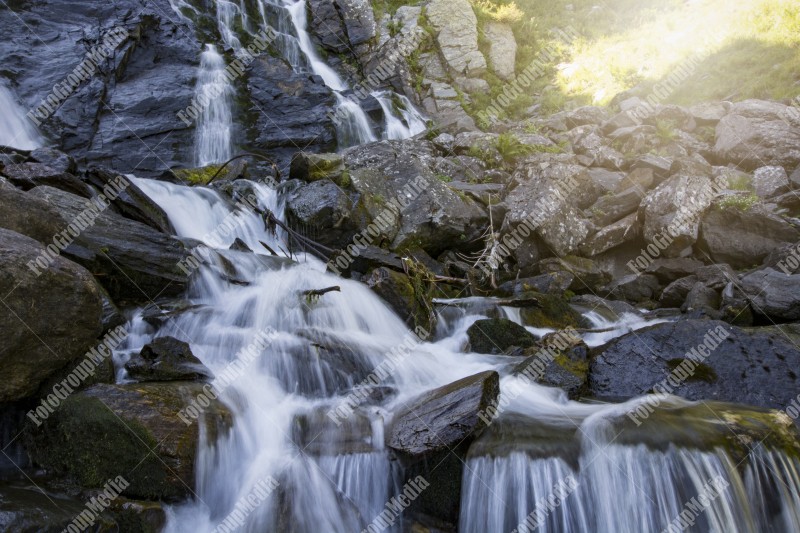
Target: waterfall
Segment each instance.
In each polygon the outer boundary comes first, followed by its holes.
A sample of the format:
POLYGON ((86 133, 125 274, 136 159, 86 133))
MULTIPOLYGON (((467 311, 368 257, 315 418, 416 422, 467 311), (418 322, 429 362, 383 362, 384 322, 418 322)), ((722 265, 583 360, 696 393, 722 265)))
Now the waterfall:
POLYGON ((0 106, 3 110, 0 120, 0 145, 16 148, 22 150, 32 150, 42 145, 42 140, 40 135, 33 124, 26 116, 26 112, 17 101, 13 92, 0 80, 0 106))
MULTIPOLYGON (((136 313, 129 324, 130 336, 114 355, 118 367, 156 336, 173 336, 190 343, 193 351, 218 378, 236 363, 244 369, 220 393, 235 415, 235 426, 215 443, 202 441, 197 460, 197 499, 168 508, 168 533, 210 533, 264 478, 278 480, 278 489, 246 519, 240 531, 291 531, 301 533, 362 531, 407 479, 383 446, 384 426, 394 411, 415 395, 482 371, 504 367, 496 358, 460 352, 468 326, 484 316, 477 301, 445 326, 441 339, 419 344, 384 382, 391 395, 383 402, 368 401, 338 427, 324 415, 372 372, 392 348, 402 344, 409 332, 399 318, 363 284, 326 273, 324 264, 313 256, 277 257, 227 249, 237 237, 258 252, 261 240, 275 250, 288 249, 285 234, 267 232, 257 212, 238 211, 231 225, 232 202, 212 189, 136 179, 135 183, 164 209, 179 236, 201 241, 207 261, 194 276, 187 296, 192 306, 156 330, 136 313), (271 341, 255 360, 243 358, 244 349, 266 331, 271 341), (336 285, 342 290, 308 301, 302 292, 336 285), (224 225, 230 230, 222 237, 215 230, 224 225), (229 283, 230 277, 247 281, 246 285, 229 283)), ((780 451, 756 447, 747 457, 734 459, 729 452, 713 444, 707 450, 685 445, 675 431, 691 436, 720 426, 718 418, 682 420, 683 429, 668 424, 634 432, 627 442, 618 441, 616 427, 627 419, 623 414, 645 400, 639 399, 617 405, 587 404, 568 401, 563 391, 532 384, 521 388, 517 377, 506 376, 500 381, 507 411, 471 446, 463 474, 460 533, 506 533, 527 519, 563 479, 575 479, 575 488, 530 531, 638 533, 663 530, 712 477, 723 480, 727 487, 705 507, 690 532, 780 532, 800 530, 800 462, 780 451)), ((237 189, 256 195, 260 207, 283 217, 283 204, 275 191, 261 184, 240 181, 237 189)), ((658 412, 691 407, 693 403, 669 397, 658 412)), ((627 319, 620 323, 618 335, 638 326, 627 319)), ((390 533, 404 530, 398 522, 390 533)))
POLYGON ((340 148, 344 148, 372 142, 377 140, 373 132, 369 119, 364 111, 355 101, 336 92, 337 102, 334 121, 337 132, 337 138, 340 148))
POLYGON ((224 74, 226 66, 224 59, 217 51, 215 45, 207 44, 205 50, 201 55, 198 77, 195 93, 195 100, 203 107, 197 120, 195 139, 195 165, 200 167, 212 164, 225 162, 233 155, 232 140, 232 104, 234 93, 234 89, 224 74))
POLYGON ((405 96, 386 91, 383 91, 372 94, 380 104, 384 114, 385 120, 384 131, 383 135, 385 139, 393 140, 410 138, 426 130, 426 121, 409 100, 405 96), (393 100, 396 100, 400 104, 396 106, 393 100))

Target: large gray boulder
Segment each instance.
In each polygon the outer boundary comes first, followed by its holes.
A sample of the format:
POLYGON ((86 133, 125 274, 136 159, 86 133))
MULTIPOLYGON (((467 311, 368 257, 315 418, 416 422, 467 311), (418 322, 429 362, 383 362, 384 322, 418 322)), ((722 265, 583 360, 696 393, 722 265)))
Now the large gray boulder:
MULTIPOLYGON (((96 217, 93 225, 82 231, 64 251, 65 255, 93 272, 116 302, 148 302, 160 296, 177 296, 185 291, 188 280, 187 274, 178 265, 190 255, 187 247, 179 240, 142 223, 127 219, 107 209, 96 217)), ((67 219, 72 220, 87 209, 86 200, 66 192, 48 187, 38 187, 27 194, 46 202, 56 209, 67 219)))
POLYGON ((486 69, 486 60, 478 48, 478 38, 477 19, 471 5, 468 0, 432 0, 427 7, 427 17, 430 24, 436 32, 436 39, 438 47, 449 69, 453 75, 471 77, 478 76, 484 73, 486 69))
POLYGON ((52 243, 54 236, 62 231, 68 224, 59 211, 44 201, 18 189, 8 184, 0 184, 0 226, 35 239, 45 245, 52 243))
POLYGON ((286 197, 286 219, 288 224, 296 230, 331 248, 345 248, 360 228, 366 227, 366 221, 357 196, 344 190, 328 179, 322 179, 299 187, 286 197))
POLYGON ((490 22, 484 26, 484 36, 489 44, 489 63, 490 67, 497 76, 504 80, 509 81, 515 77, 516 57, 517 44, 511 27, 505 24, 490 22))
POLYGON ((624 336, 596 349, 590 365, 589 387, 592 394, 599 397, 626 399, 654 392, 667 392, 692 400, 718 400, 771 408, 783 409, 795 398, 798 387, 797 367, 800 362, 800 350, 781 332, 773 328, 740 329, 723 322, 702 320, 683 320, 675 322, 659 324, 624 336), (660 387, 671 374, 674 378, 666 390, 660 387))
POLYGON ((736 268, 750 268, 759 264, 775 249, 786 243, 793 243, 800 240, 800 232, 783 218, 775 214, 761 203, 748 208, 742 208, 734 206, 723 206, 718 203, 704 214, 701 225, 699 245, 714 261, 727 263, 736 268))
POLYGON ((27 265, 46 251, 38 241, 6 229, 0 229, 0 291, 3 295, 3 306, 0 312, 0 336, 3 340, 3 348, 0 352, 0 402, 14 401, 33 394, 42 382, 85 353, 102 332, 102 301, 99 289, 91 274, 84 268, 62 257, 57 257, 49 268, 41 269, 39 276, 27 265))
POLYGON ((736 165, 750 170, 754 170, 767 164, 781 166, 788 170, 794 169, 800 162, 800 125, 790 120, 790 108, 780 103, 756 100, 748 100, 734 104, 729 114, 722 118, 716 128, 716 143, 714 149, 715 156, 723 163, 736 165))
POLYGON ((350 187, 359 195, 370 218, 380 217, 388 221, 388 226, 381 236, 393 250, 420 248, 435 258, 444 250, 466 246, 484 232, 488 222, 488 215, 478 202, 453 190, 432 170, 436 163, 436 153, 432 144, 425 141, 386 141, 348 149, 343 155, 350 178, 350 187))
POLYGON ((707 176, 688 174, 679 174, 664 182, 646 196, 639 209, 639 220, 643 222, 643 235, 646 241, 652 242, 657 239, 662 243, 658 248, 663 248, 662 253, 664 257, 675 257, 698 240, 701 215, 711 204, 716 194, 712 188, 712 183, 707 176))

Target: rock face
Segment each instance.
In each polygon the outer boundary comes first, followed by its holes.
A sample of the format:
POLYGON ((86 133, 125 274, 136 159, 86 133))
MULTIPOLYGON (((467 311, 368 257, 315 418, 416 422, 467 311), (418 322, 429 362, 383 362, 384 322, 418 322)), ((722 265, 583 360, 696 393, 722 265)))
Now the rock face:
POLYGON ((139 355, 135 356, 125 364, 125 368, 131 378, 141 381, 184 381, 207 380, 214 377, 211 372, 191 351, 189 344, 172 337, 158 337, 149 344, 144 346, 139 355))
POLYGON ((471 351, 476 353, 491 354, 500 354, 512 347, 525 348, 532 346, 536 343, 536 338, 523 327, 507 319, 502 318, 477 320, 467 331, 471 351))
POLYGON ((86 352, 102 332, 102 302, 99 288, 89 272, 82 267, 62 257, 57 257, 49 268, 42 269, 38 277, 27 265, 44 252, 44 247, 34 240, 9 230, 0 229, 0 290, 3 294, 4 310, 0 314, 0 336, 3 340, 3 349, 0 353, 0 402, 14 401, 33 394, 44 380, 86 352))
POLYGON ((114 168, 135 170, 142 175, 158 175, 173 164, 190 159, 193 131, 177 118, 177 113, 189 105, 194 92, 195 70, 201 45, 191 28, 181 23, 167 0, 157 0, 146 5, 126 0, 112 4, 96 1, 83 2, 79 5, 58 0, 39 4, 22 4, 9 8, 15 13, 0 17, 0 30, 6 35, 15 35, 0 44, 0 53, 6 60, 5 67, 15 81, 15 90, 28 109, 35 109, 56 85, 61 84, 86 55, 116 28, 125 28, 128 34, 91 77, 66 99, 53 116, 42 121, 40 129, 64 150, 78 157, 85 156, 114 168), (18 31, 21 24, 38 29, 35 34, 18 31))
POLYGON ((486 69, 486 60, 478 48, 478 37, 477 20, 470 3, 466 0, 432 0, 427 7, 427 16, 430 24, 435 29, 438 46, 449 70, 456 76, 474 77, 483 74, 486 69))
POLYGON ((699 245, 714 261, 727 263, 736 268, 750 268, 761 263, 768 254, 785 243, 793 243, 800 240, 800 232, 781 217, 775 214, 760 204, 744 209, 733 206, 724 207, 717 204, 704 215, 701 223, 699 245))
POLYGON ((457 248, 461 242, 466 245, 484 231, 489 217, 477 202, 450 189, 445 182, 437 178, 432 168, 438 153, 432 144, 424 141, 385 141, 380 143, 349 149, 343 155, 347 172, 350 176, 351 186, 361 197, 365 208, 373 220, 379 217, 386 222, 381 238, 388 242, 392 250, 420 248, 432 256, 437 256, 446 249, 457 248))
POLYGON ((348 193, 327 178, 300 187, 288 195, 286 202, 286 219, 291 227, 324 245, 334 248, 346 247, 360 228, 366 227, 365 213, 361 209, 356 195, 348 193))
POLYGON ((63 230, 68 224, 57 210, 46 202, 16 188, 12 186, 0 184, 0 226, 35 239, 44 245, 51 244, 54 236, 63 230))
POLYGON ((729 114, 722 118, 716 128, 716 144, 714 148, 714 154, 720 161, 740 166, 750 170, 755 170, 766 163, 783 167, 787 169, 794 169, 800 162, 800 129, 788 119, 790 110, 787 106, 774 102, 749 100, 734 104, 729 114))
POLYGON ((505 80, 509 81, 513 79, 515 75, 517 44, 511 27, 508 25, 492 22, 486 24, 484 31, 484 37, 489 43, 489 63, 491 68, 497 76, 505 80))
POLYGON ((435 453, 447 450, 467 439, 477 437, 486 426, 478 415, 488 406, 496 401, 499 390, 499 375, 493 371, 487 371, 468 377, 427 393, 408 402, 403 410, 396 415, 387 436, 387 446, 416 462, 435 453))
POLYGON ((800 362, 800 351, 782 334, 770 328, 741 329, 719 321, 684 320, 679 322, 661 324, 623 336, 596 350, 590 366, 589 388, 592 394, 599 397, 629 398, 649 393, 665 381, 671 373, 675 378, 675 385, 667 385, 667 392, 693 400, 719 400, 764 407, 782 409, 791 402, 798 388, 797 366, 800 362), (691 368, 687 379, 681 379, 686 368, 691 368))
MULTIPOLYGON (((195 485, 195 462, 199 438, 198 421, 187 426, 177 414, 203 391, 201 384, 177 383, 149 383, 128 385, 98 385, 67 398, 39 428, 28 427, 25 439, 34 462, 54 473, 67 475, 83 487, 99 487, 122 473, 130 484, 123 494, 132 498, 178 501, 190 496, 195 485)), ((203 415, 211 442, 232 423, 231 414, 220 402, 211 399, 211 405, 204 410, 203 415)))
MULTIPOLYGON (((94 224, 81 232, 65 250, 64 254, 94 272, 116 302, 128 302, 149 301, 159 296, 178 296, 186 289, 187 275, 178 266, 189 254, 183 243, 144 224, 124 218, 106 209, 96 218, 94 224)), ((72 194, 48 187, 39 187, 28 193, 56 208, 62 215, 71 220, 86 210, 86 201, 72 194)))

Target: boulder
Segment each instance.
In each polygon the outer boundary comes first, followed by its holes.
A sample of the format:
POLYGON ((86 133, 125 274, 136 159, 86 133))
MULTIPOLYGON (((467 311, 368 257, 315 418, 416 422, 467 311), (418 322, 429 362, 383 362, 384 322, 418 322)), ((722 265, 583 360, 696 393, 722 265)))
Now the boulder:
MULTIPOLYGON (((40 478, 33 482, 20 483, 11 481, 0 486, 0 530, 7 532, 32 533, 58 533, 66 531, 75 518, 86 510, 86 502, 81 499, 58 494, 57 488, 47 487, 40 478)), ((99 514, 91 530, 94 533, 108 533, 119 531, 118 526, 107 511, 99 514)))
POLYGON ((749 301, 755 313, 765 316, 774 321, 794 321, 800 319, 800 274, 788 275, 770 268, 748 274, 742 278, 739 287, 749 301))
POLYGON ((26 163, 4 167, 2 172, 10 182, 24 190, 28 190, 41 185, 47 185, 87 198, 93 196, 91 189, 79 179, 71 174, 60 171, 40 163, 26 163))
POLYGON ((636 303, 654 300, 660 288, 660 284, 656 276, 649 274, 631 274, 618 279, 605 288, 602 292, 609 293, 617 298, 636 303))
POLYGON ((671 374, 674 385, 667 385, 667 392, 692 400, 717 400, 777 409, 782 409, 792 401, 798 388, 798 378, 795 372, 800 361, 800 350, 782 334, 767 328, 741 329, 719 321, 699 320, 684 320, 659 324, 613 340, 608 344, 596 349, 590 367, 589 389, 594 396, 609 398, 631 398, 659 390, 671 374))
POLYGON ((695 105, 688 109, 689 113, 698 126, 716 126, 729 112, 732 106, 729 102, 708 102, 695 105))
POLYGON ((428 4, 426 13, 429 23, 436 33, 435 37, 441 54, 449 69, 454 75, 465 75, 469 77, 479 76, 486 71, 486 60, 478 48, 478 38, 477 19, 470 3, 466 0, 433 0, 428 4))
POLYGON ((291 163, 290 175, 290 179, 297 179, 302 181, 311 182, 323 179, 329 179, 335 182, 341 177, 344 170, 343 161, 339 154, 318 154, 300 151, 294 156, 291 163))
POLYGON ((713 261, 727 263, 738 269, 750 268, 759 264, 775 249, 787 243, 793 243, 800 240, 800 231, 760 203, 749 207, 744 207, 715 203, 713 207, 706 212, 701 223, 698 245, 713 261))
POLYGON ((467 331, 469 341, 469 351, 484 354, 505 354, 511 347, 527 348, 536 344, 536 338, 523 327, 513 321, 503 318, 477 320, 467 331))
POLYGON ((792 125, 791 121, 786 120, 789 108, 781 103, 756 100, 747 100, 733 105, 728 115, 721 119, 716 128, 716 144, 714 148, 714 154, 719 161, 726 164, 730 163, 749 170, 754 170, 764 165, 764 161, 790 170, 800 164, 800 129, 792 125))
POLYGON ((52 244, 55 236, 66 228, 68 223, 58 210, 44 201, 18 189, 10 185, 0 187, 0 226, 34 239, 45 245, 52 244))
POLYGON ((445 386, 428 392, 407 402, 399 412, 395 415, 387 432, 387 446, 401 455, 406 461, 415 462, 425 459, 438 452, 448 452, 452 448, 476 437, 485 429, 486 423, 478 416, 489 406, 496 402, 499 392, 499 375, 492 370, 467 377, 445 386))
POLYGON ((702 311, 711 317, 719 318, 718 310, 721 304, 720 291, 711 288, 707 286, 702 282, 697 282, 690 290, 686 297, 686 299, 680 309, 685 313, 690 313, 696 311, 702 311))
POLYGON ((505 24, 490 22, 483 27, 484 37, 489 44, 488 58, 490 67, 497 76, 504 80, 509 81, 513 80, 515 76, 517 44, 511 27, 505 24))
POLYGON ((597 227, 604 228, 620 220, 637 211, 645 195, 644 191, 637 187, 630 187, 622 191, 602 196, 598 201, 587 210, 590 213, 592 221, 597 227))
POLYGON ((435 317, 430 299, 430 295, 425 292, 423 286, 416 286, 406 274, 381 267, 374 270, 368 278, 367 283, 371 290, 385 301, 412 330, 419 326, 430 332, 435 324, 435 317))
POLYGON ((139 354, 133 357, 125 364, 125 368, 132 379, 151 382, 162 381, 206 381, 213 378, 213 374, 191 351, 189 344, 172 337, 158 337, 148 344, 144 346, 139 354))
POLYGON ((663 308, 679 308, 685 303, 689 293, 698 282, 698 278, 693 275, 675 280, 665 287, 659 298, 659 306, 663 308))
POLYGON ((603 123, 609 118, 607 110, 603 108, 594 106, 583 106, 573 110, 564 112, 564 118, 566 127, 570 130, 583 125, 594 125, 603 123))
POLYGON ((561 295, 568 289, 575 279, 575 275, 566 271, 560 271, 556 272, 551 272, 537 276, 528 278, 523 278, 503 283, 498 289, 501 293, 513 295, 519 295, 528 291, 533 291, 545 294, 561 295))
MULTIPOLYGON (((177 296, 185 291, 187 284, 187 274, 178 265, 190 254, 185 245, 177 239, 138 222, 124 218, 106 209, 94 219, 94 224, 82 231, 64 251, 65 255, 93 272, 115 302, 147 302, 159 296, 177 296)), ((61 212, 64 217, 72 220, 87 209, 86 201, 72 194, 49 187, 38 187, 28 193, 48 203, 61 212)))
MULTIPOLYGON (((165 211, 140 189, 133 180, 126 178, 126 185, 112 202, 117 211, 125 217, 145 224, 159 231, 173 235, 175 231, 165 211)), ((102 168, 93 168, 86 172, 86 180, 100 191, 119 177, 118 173, 102 168)))
POLYGON ((29 267, 45 250, 41 244, 30 238, 6 229, 0 229, 0 291, 3 295, 3 310, 0 314, 0 335, 3 339, 3 349, 0 353, 0 402, 14 401, 33 394, 42 382, 85 353, 102 333, 102 298, 92 275, 82 267, 62 257, 57 257, 49 267, 35 270, 29 267))
POLYGON ((29 154, 30 161, 43 164, 52 169, 58 172, 77 175, 77 165, 74 158, 65 153, 53 148, 47 147, 42 147, 34 150, 29 154))
MULTIPOLYGON (((117 385, 97 385, 67 398, 40 427, 29 426, 24 437, 30 454, 34 462, 52 474, 65 476, 83 488, 97 488, 122 473, 130 484, 123 494, 129 497, 148 500, 181 501, 191 496, 196 485, 196 461, 201 432, 198 421, 187 425, 178 414, 203 392, 203 384, 173 382, 117 385)), ((232 423, 232 415, 219 400, 210 400, 210 405, 202 410, 201 419, 210 442, 215 442, 218 436, 229 429, 232 423)))
MULTIPOLYGON (((554 358, 546 350, 533 348, 527 351, 535 353, 514 368, 513 373, 536 377, 536 382, 542 385, 558 388, 566 392, 568 397, 573 400, 579 400, 585 391, 588 379, 589 359, 590 349, 581 341, 578 345, 568 347, 565 351, 555 349, 557 354, 554 358), (541 367, 544 362, 544 371, 538 371, 541 367), (537 360, 542 362, 537 364, 537 360)), ((547 337, 542 341, 547 344, 547 337)))
POLYGON ((662 283, 668 283, 693 274, 704 265, 700 260, 687 257, 685 258, 657 259, 647 267, 646 272, 656 275, 662 283))
POLYGON ((646 196, 639 209, 639 219, 643 221, 643 236, 647 242, 660 241, 659 247, 664 257, 676 257, 684 250, 694 244, 698 240, 701 216, 711 204, 715 194, 710 181, 706 176, 690 174, 681 174, 672 177, 660 185, 646 196))
POLYGON ((752 182, 756 193, 760 198, 768 199, 780 195, 789 191, 790 187, 789 177, 786 171, 783 167, 775 166, 765 166, 757 169, 754 174, 752 182))
POLYGON ((530 291, 525 293, 525 297, 537 299, 538 304, 533 307, 526 307, 521 310, 521 318, 524 325, 537 328, 562 329, 569 327, 577 328, 587 326, 587 322, 581 314, 572 307, 563 295, 547 295, 530 291))
MULTIPOLYGON (((546 161, 520 165, 512 178, 517 185, 507 196, 506 200, 509 210, 504 223, 504 232, 510 233, 522 223, 535 228, 535 233, 558 256, 567 255, 577 249, 590 233, 591 224, 573 204, 572 199, 576 196, 581 183, 574 178, 575 164, 546 161)), ((526 241, 532 240, 527 236, 526 241)))
POLYGON ((592 260, 574 256, 559 257, 543 259, 539 264, 540 270, 544 273, 551 273, 563 271, 570 273, 575 277, 569 289, 575 292, 595 292, 602 286, 610 282, 611 278, 610 274, 602 269, 592 260))
POLYGON ((631 242, 641 236, 641 227, 638 221, 638 216, 636 212, 631 214, 617 221, 605 226, 596 233, 590 237, 580 246, 579 250, 582 255, 589 257, 593 257, 603 253, 627 242, 631 242))
POLYGON ((466 247, 483 234, 488 223, 488 215, 478 202, 451 189, 446 182, 438 178, 432 169, 436 163, 435 147, 427 141, 387 141, 351 148, 343 153, 346 167, 350 175, 351 187, 358 193, 371 220, 381 219, 382 235, 392 250, 422 249, 434 258, 444 251, 466 247))

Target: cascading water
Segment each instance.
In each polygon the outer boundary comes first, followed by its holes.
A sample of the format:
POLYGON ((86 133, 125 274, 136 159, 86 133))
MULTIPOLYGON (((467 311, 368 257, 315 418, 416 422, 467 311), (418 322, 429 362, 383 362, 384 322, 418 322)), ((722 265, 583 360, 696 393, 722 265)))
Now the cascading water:
POLYGON ((410 138, 426 130, 426 121, 409 100, 404 96, 385 91, 381 91, 373 94, 381 106, 385 117, 384 138, 390 140, 398 140, 410 138), (394 99, 400 105, 395 105, 394 99))
POLYGON ((18 103, 13 92, 0 80, 0 108, 4 109, 0 117, 0 145, 26 150, 31 150, 39 147, 43 144, 41 137, 31 121, 26 116, 26 112, 18 103))
POLYGON ((197 120, 195 146, 195 164, 200 167, 212 164, 225 162, 233 155, 232 142, 232 109, 234 92, 233 88, 225 75, 226 64, 224 59, 218 52, 214 45, 208 44, 201 56, 195 95, 196 101, 200 103, 207 102, 201 110, 197 120))
MULTIPOLYGON (((402 471, 384 448, 384 427, 398 407, 417 394, 484 370, 505 368, 493 357, 461 353, 469 325, 485 315, 478 299, 442 321, 439 341, 420 343, 384 383, 391 391, 384 402, 367 402, 338 427, 324 415, 410 334, 403 323, 365 285, 326 273, 323 264, 313 257, 300 256, 299 261, 227 249, 237 236, 253 250, 261 250, 260 240, 274 249, 287 249, 282 234, 268 234, 258 213, 239 211, 224 238, 214 231, 230 219, 232 203, 213 190, 136 179, 135 183, 165 210, 179 235, 204 242, 207 262, 194 277, 188 296, 193 306, 157 330, 135 315, 128 326, 132 334, 115 355, 118 365, 155 336, 172 336, 185 340, 220 380, 238 360, 244 368, 222 391, 221 397, 235 413, 235 425, 216 443, 204 442, 197 460, 197 499, 169 509, 169 533, 211 532, 264 479, 277 479, 279 488, 246 519, 240 531, 361 532, 405 481, 402 471), (253 360, 242 355, 259 335, 269 335, 269 345, 253 360), (303 292, 335 285, 342 289, 309 302, 303 292), (247 283, 229 283, 231 275, 247 283)), ((708 504, 689 532, 784 532, 800 530, 800 462, 780 451, 761 448, 736 461, 720 446, 702 450, 682 442, 697 424, 706 429, 719 425, 717 420, 691 418, 683 435, 662 434, 660 428, 632 432, 640 441, 618 442, 615 429, 643 399, 616 406, 570 402, 563 391, 532 384, 522 386, 516 376, 501 379, 501 394, 508 398, 508 408, 470 449, 464 474, 459 532, 504 533, 523 523, 561 480, 575 479, 576 487, 530 531, 641 533, 665 529, 710 478, 721 478, 729 488, 708 504)), ((260 207, 282 217, 282 205, 274 190, 252 183, 238 190, 249 190, 258 197, 260 207)), ((695 405, 676 398, 663 398, 659 413, 695 405)), ((648 323, 625 318, 618 334, 648 323)), ((388 531, 403 531, 400 523, 388 531)))

